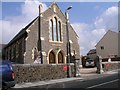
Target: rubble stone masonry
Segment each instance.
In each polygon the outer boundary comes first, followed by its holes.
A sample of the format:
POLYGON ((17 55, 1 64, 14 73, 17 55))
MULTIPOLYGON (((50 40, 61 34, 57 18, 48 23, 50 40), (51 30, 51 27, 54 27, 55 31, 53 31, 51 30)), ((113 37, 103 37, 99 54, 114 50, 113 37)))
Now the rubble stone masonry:
MULTIPOLYGON (((48 80, 57 79, 66 78, 67 76, 67 70, 66 70, 63 68, 67 65, 65 64, 57 64, 59 65, 51 64, 45 64, 47 65, 39 64, 15 64, 14 63, 13 68, 15 75, 15 82, 18 83, 30 82, 41 81, 48 80)), ((73 77, 74 71, 74 67, 75 66, 71 65, 71 71, 73 77)))
POLYGON ((113 70, 120 69, 120 61, 116 61, 112 62, 104 62, 102 63, 103 69, 104 72, 113 70))

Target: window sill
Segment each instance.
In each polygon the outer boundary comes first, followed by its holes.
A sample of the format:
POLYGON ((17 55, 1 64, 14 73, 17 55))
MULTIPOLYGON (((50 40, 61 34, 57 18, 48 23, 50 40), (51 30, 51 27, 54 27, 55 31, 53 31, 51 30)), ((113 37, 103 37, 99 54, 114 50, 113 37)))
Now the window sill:
POLYGON ((63 43, 63 41, 50 41, 48 42, 55 43, 63 43))

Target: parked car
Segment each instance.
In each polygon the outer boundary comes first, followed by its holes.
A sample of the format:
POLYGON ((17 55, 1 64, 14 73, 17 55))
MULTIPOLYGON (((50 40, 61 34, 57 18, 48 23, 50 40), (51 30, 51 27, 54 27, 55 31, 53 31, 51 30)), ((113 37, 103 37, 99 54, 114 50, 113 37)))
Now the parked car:
POLYGON ((12 67, 12 63, 10 61, 6 60, 4 61, 0 61, 0 77, 3 79, 0 79, 0 82, 2 86, 1 88, 4 90, 10 88, 10 87, 14 87, 15 86, 14 75, 13 68, 12 67))
POLYGON ((94 67, 95 65, 95 63, 93 59, 87 59, 85 65, 87 67, 94 67))

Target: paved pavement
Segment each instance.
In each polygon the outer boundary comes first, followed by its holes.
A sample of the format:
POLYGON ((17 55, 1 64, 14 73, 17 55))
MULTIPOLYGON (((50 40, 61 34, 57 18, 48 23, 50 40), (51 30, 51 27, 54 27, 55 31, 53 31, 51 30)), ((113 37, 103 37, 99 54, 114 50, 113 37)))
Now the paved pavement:
MULTIPOLYGON (((42 86, 46 85, 59 83, 71 81, 77 80, 81 80, 81 81, 85 79, 95 78, 96 77, 101 76, 101 75, 96 73, 96 68, 81 68, 81 72, 80 70, 81 74, 81 76, 80 77, 76 77, 66 78, 61 79, 49 80, 36 82, 32 82, 26 83, 16 84, 14 88, 25 88, 37 86, 42 86)), ((118 72, 115 70, 113 71, 102 73, 105 74, 110 74, 118 72)))
POLYGON ((96 66, 95 68, 81 68, 80 71, 81 76, 86 76, 97 75, 96 70, 97 70, 96 66))
POLYGON ((32 82, 26 83, 16 84, 14 88, 24 88, 36 86, 39 86, 52 84, 64 82, 76 80, 82 80, 84 78, 79 77, 75 78, 77 77, 74 77, 70 78, 65 78, 61 79, 49 80, 44 81, 32 82))

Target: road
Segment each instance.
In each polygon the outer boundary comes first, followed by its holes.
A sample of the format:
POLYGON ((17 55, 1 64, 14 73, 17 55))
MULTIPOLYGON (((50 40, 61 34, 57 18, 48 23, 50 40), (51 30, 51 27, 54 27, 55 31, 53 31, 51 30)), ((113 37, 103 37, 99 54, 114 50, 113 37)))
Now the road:
POLYGON ((88 76, 87 78, 82 80, 78 80, 67 82, 61 83, 53 84, 46 86, 40 87, 42 86, 31 87, 34 88, 40 88, 38 89, 42 88, 46 89, 53 88, 82 88, 86 89, 99 88, 119 88, 120 84, 120 80, 118 74, 119 73, 115 73, 113 74, 108 74, 100 76, 89 78, 88 76))

